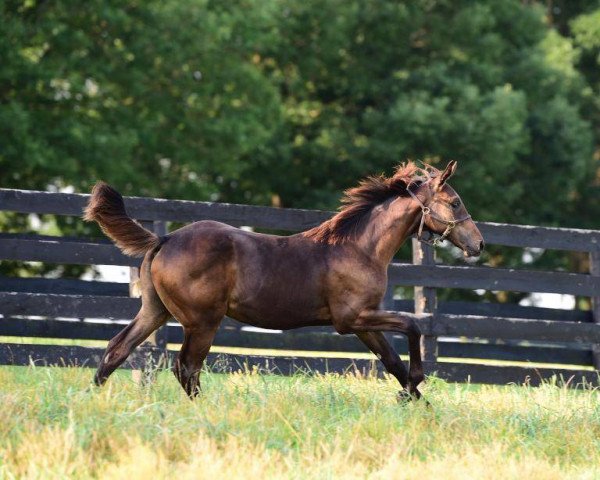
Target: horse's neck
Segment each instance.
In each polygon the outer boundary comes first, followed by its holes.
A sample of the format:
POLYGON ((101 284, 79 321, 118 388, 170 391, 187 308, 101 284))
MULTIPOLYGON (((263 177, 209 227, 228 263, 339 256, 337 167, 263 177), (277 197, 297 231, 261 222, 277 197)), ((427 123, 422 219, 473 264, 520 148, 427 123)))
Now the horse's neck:
POLYGON ((421 213, 419 205, 409 197, 397 197, 374 208, 367 225, 357 242, 360 247, 372 258, 376 259, 383 265, 389 264, 397 251, 407 238, 417 229, 421 213))

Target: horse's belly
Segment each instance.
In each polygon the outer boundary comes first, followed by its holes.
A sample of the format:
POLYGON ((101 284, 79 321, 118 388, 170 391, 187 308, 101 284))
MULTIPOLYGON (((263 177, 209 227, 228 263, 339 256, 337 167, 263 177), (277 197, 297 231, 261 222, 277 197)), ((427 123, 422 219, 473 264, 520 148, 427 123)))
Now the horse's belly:
POLYGON ((327 325, 331 323, 329 308, 324 305, 313 304, 307 302, 307 304, 297 304, 280 299, 274 299, 270 302, 242 301, 231 299, 228 306, 227 315, 232 318, 244 323, 261 328, 283 330, 308 326, 327 325))

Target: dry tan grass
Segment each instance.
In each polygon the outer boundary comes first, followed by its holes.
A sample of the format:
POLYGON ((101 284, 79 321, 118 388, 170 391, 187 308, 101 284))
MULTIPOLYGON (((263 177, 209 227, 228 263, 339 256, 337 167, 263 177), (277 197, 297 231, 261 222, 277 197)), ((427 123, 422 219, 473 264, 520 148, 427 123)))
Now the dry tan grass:
POLYGON ((4 367, 0 369, 0 478, 111 478, 120 479, 175 478, 179 480, 203 478, 316 478, 497 479, 600 478, 600 395, 597 390, 571 391, 548 384, 540 388, 457 386, 433 378, 424 389, 433 406, 429 409, 422 403, 399 405, 395 402, 395 381, 333 376, 283 378, 253 374, 204 375, 204 394, 195 403, 189 402, 169 373, 160 374, 156 383, 147 389, 134 385, 127 372, 119 372, 103 390, 90 387, 91 370, 80 369, 20 368, 4 367))

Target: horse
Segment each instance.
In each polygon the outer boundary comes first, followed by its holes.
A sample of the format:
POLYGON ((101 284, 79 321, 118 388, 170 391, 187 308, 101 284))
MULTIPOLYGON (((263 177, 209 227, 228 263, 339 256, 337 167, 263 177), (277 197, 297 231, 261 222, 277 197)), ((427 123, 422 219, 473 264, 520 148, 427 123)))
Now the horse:
POLYGON ((354 334, 372 351, 401 385, 400 395, 410 399, 422 397, 418 386, 424 379, 420 348, 421 331, 411 316, 379 309, 387 284, 387 266, 405 240, 416 233, 421 241, 424 230, 437 240, 446 238, 469 257, 478 257, 484 247, 483 238, 457 193, 447 183, 458 164, 452 160, 443 171, 428 165, 421 167, 410 161, 399 165, 392 176, 370 176, 345 192, 339 212, 327 221, 309 230, 289 236, 270 235, 242 230, 216 221, 200 220, 161 237, 144 228, 127 214, 122 196, 105 182, 95 183, 83 219, 97 222, 103 231, 125 255, 144 258, 140 268, 142 306, 133 320, 109 342, 94 377, 94 383, 100 386, 150 334, 174 317, 184 328, 184 341, 173 368, 174 374, 189 397, 194 398, 200 391, 200 371, 224 315, 243 323, 262 328, 283 330, 311 326, 332 326, 339 334, 354 334), (382 332, 395 332, 407 336, 409 348, 409 367, 408 371, 382 332))

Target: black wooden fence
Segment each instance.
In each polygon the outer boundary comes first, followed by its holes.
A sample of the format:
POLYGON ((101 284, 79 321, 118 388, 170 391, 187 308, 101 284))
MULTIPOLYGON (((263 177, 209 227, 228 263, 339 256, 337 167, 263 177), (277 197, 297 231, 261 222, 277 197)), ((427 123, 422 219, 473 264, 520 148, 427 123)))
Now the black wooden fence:
MULTIPOLYGON (((480 266, 451 266, 436 264, 433 250, 413 240, 413 264, 394 263, 390 267, 385 308, 414 313, 424 335, 422 345, 427 370, 450 380, 483 383, 532 382, 555 376, 574 385, 583 382, 599 384, 600 359, 600 231, 478 223, 487 244, 585 252, 590 260, 590 274, 493 268, 480 266), (435 288, 452 288, 561 293, 591 297, 593 307, 591 311, 545 309, 508 304, 457 302, 437 302, 435 288), (415 286, 415 301, 393 300, 391 293, 395 285, 415 286), (560 368, 505 365, 498 361, 532 362, 565 365, 560 368)), ((29 278, 0 278, 0 336, 54 339, 106 340, 117 333, 137 312, 141 300, 133 297, 129 284, 67 279, 29 278)), ((129 214, 160 234, 166 232, 168 222, 189 222, 201 219, 218 220, 232 225, 291 231, 305 230, 330 217, 330 212, 131 197, 125 200, 129 214)), ((0 237, 0 260, 36 261, 56 264, 119 265, 131 267, 132 279, 136 278, 139 260, 126 257, 106 239, 90 239, 2 233, 0 237)), ((330 328, 305 328, 287 332, 266 332, 248 328, 227 318, 214 341, 219 346, 311 351, 363 352, 365 348, 355 337, 338 335, 330 328)), ((302 369, 337 372, 380 368, 375 361, 337 358, 210 354, 208 364, 226 371, 257 367, 284 374, 302 369)), ((103 349, 87 347, 14 343, 1 343, 0 364, 22 365, 31 363, 96 366, 103 349)), ((88 195, 0 189, 0 210, 24 213, 80 216, 88 195)), ((150 352, 167 352, 167 343, 181 343, 183 333, 177 324, 168 324, 151 339, 155 346, 150 352)), ((392 335, 393 343, 402 354, 406 352, 405 339, 392 335)), ((139 355, 127 365, 134 367, 141 361, 139 355)))

